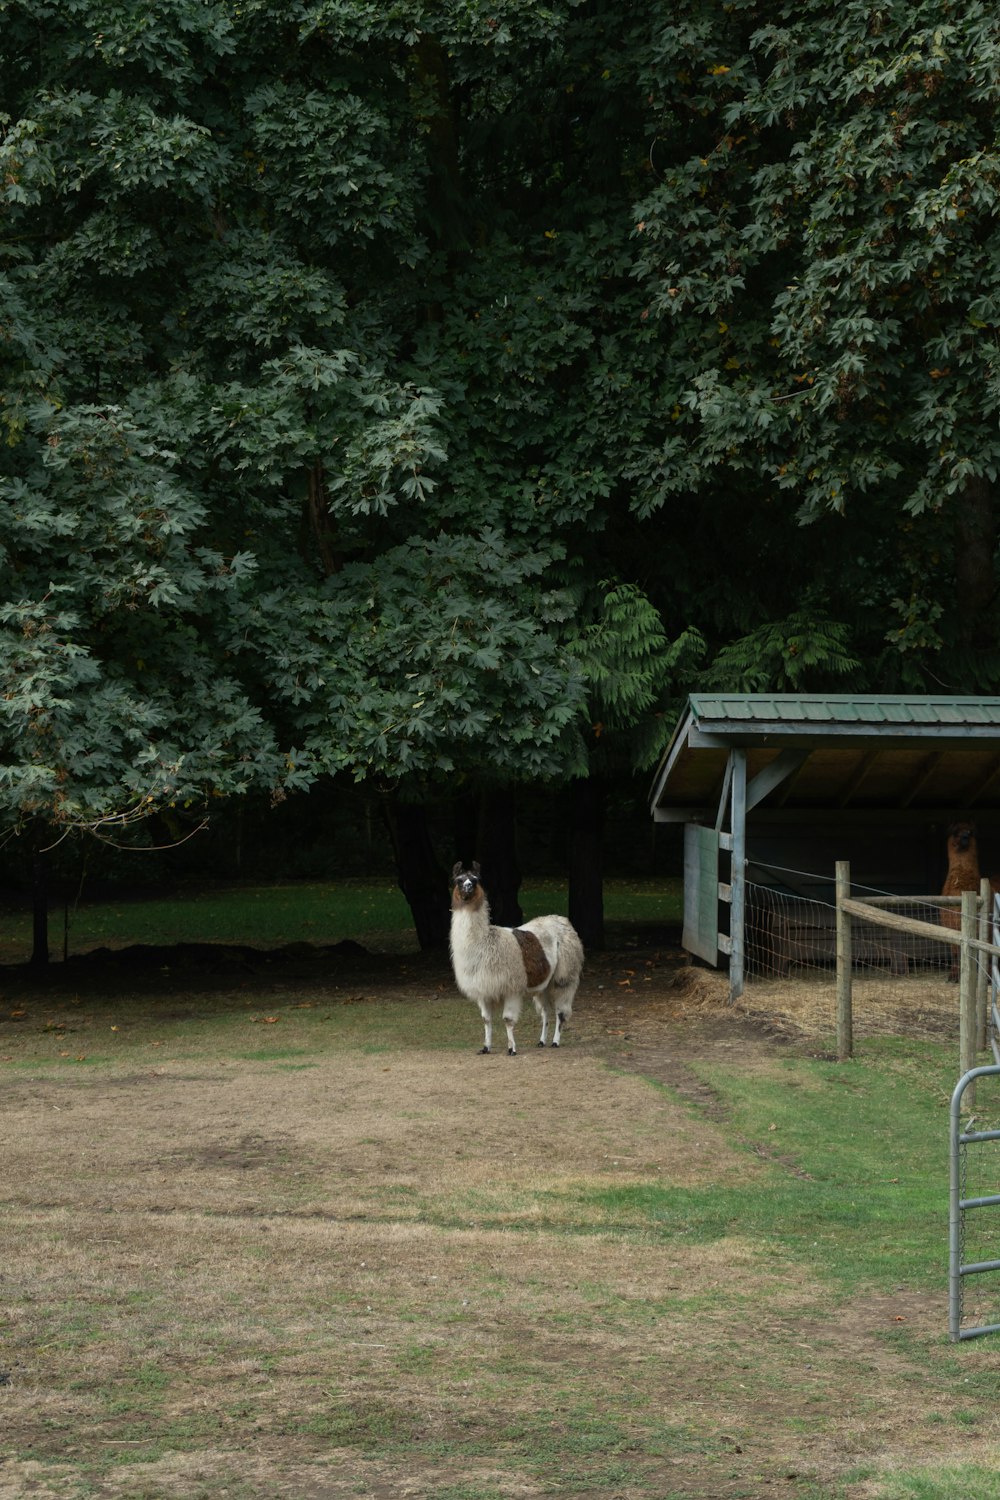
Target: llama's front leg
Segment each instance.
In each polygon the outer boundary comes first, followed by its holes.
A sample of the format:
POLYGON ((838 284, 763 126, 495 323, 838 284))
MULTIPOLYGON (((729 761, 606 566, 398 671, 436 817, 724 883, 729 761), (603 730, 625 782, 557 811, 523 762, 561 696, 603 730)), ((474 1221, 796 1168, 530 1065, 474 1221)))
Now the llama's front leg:
POLYGON ((514 1027, 520 1015, 522 1002, 522 997, 516 994, 505 1001, 503 1009, 503 1017, 507 1033, 508 1043, 508 1055, 512 1056, 516 1055, 516 1044, 514 1034, 514 1027))
POLYGON ((554 1021, 554 1032, 552 1042, 552 1047, 560 1047, 561 1031, 564 1020, 563 1012, 556 1006, 554 1009, 555 1020, 554 1021))
POLYGON ((490 1054, 492 1043, 492 1014, 485 1006, 481 1011, 484 1024, 484 1045, 481 1050, 481 1055, 490 1054))
POLYGON ((547 1041, 548 1027, 548 1014, 547 1009, 541 1000, 537 996, 533 996, 533 1002, 536 1010, 541 1022, 541 1031, 540 1038, 537 1045, 541 1047, 545 1046, 547 1041))

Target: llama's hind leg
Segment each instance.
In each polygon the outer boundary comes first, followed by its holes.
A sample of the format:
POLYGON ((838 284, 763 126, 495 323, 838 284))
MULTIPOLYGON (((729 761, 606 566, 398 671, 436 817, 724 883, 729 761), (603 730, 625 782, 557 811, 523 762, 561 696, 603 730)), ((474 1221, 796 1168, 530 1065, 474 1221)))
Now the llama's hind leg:
POLYGON ((554 983, 550 988, 548 999, 555 1015, 555 1025, 552 1046, 556 1047, 560 1045, 562 1030, 568 1022, 571 1015, 577 987, 576 981, 565 984, 554 983))

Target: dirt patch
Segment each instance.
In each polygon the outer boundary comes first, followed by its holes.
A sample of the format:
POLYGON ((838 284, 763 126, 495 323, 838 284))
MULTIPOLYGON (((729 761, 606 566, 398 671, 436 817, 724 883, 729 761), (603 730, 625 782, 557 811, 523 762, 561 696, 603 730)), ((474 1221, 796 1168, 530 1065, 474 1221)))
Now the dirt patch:
MULTIPOLYGON (((226 971, 206 965, 184 978, 97 965, 66 990, 7 975, 6 1004, 24 1014, 0 1027, 0 1051, 18 1059, 5 1100, 5 1349, 0 1497, 190 1500, 256 1496, 585 1497, 620 1500, 838 1493, 853 1500, 876 1493, 850 1474, 858 1466, 997 1459, 995 1423, 960 1428, 927 1359, 945 1327, 945 1297, 907 1289, 840 1307, 802 1264, 790 1267, 734 1224, 716 1243, 659 1231, 648 1209, 657 1194, 731 1186, 796 1166, 734 1137, 721 1099, 698 1078, 698 1060, 768 1067, 812 1039, 728 1005, 724 983, 666 949, 594 956, 562 1049, 536 1049, 532 1017, 522 1021, 519 1057, 479 1056, 479 1012, 455 995, 445 961, 412 956, 305 953, 226 971)), ((1000 1371, 1000 1355, 984 1347, 976 1364, 1000 1371)))

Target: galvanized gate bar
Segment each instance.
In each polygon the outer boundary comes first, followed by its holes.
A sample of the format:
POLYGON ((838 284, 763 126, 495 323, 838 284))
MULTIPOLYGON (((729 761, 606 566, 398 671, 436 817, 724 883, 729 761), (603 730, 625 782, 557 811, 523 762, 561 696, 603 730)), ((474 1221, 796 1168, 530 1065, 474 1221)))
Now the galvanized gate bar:
POLYGON ((998 1011, 998 993, 1000 993, 1000 959, 996 950, 1000 943, 1000 892, 993 896, 991 935, 995 948, 991 958, 991 991, 989 1039, 995 1062, 1000 1066, 1000 1011, 998 1011))
POLYGON ((961 1260, 962 1236, 962 1216, 965 1211, 1000 1204, 1000 1194, 966 1199, 961 1198, 961 1149, 969 1144, 1000 1140, 1000 1130, 970 1132, 962 1133, 960 1125, 961 1103, 967 1088, 980 1077, 1000 1075, 1000 1065, 971 1068, 959 1080, 952 1095, 950 1115, 949 1264, 949 1333, 953 1341, 967 1340, 984 1334, 1000 1331, 1000 1324, 962 1328, 962 1281, 965 1276, 1000 1268, 1000 1262, 979 1262, 963 1264, 961 1260))

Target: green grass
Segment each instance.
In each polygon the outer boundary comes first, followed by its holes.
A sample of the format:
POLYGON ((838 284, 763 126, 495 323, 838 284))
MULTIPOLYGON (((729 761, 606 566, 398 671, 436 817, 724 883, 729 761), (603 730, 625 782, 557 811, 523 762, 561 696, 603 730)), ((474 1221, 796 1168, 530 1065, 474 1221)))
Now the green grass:
POLYGON ((976 1465, 936 1467, 917 1473, 899 1473, 872 1479, 868 1470, 860 1471, 856 1479, 869 1481, 863 1493, 872 1500, 1000 1500, 1000 1474, 976 1465))
MULTIPOLYGON (((403 894, 388 880, 194 888, 176 895, 134 900, 84 901, 69 912, 69 952, 79 952, 96 946, 141 944, 164 945, 204 942, 267 947, 305 941, 324 946, 373 931, 404 932, 412 922, 403 894)), ((27 952, 30 942, 30 913, 14 912, 10 930, 4 935, 3 956, 27 952)), ((50 921, 50 945, 53 951, 61 947, 63 930, 62 913, 53 911, 50 921)))
POLYGON ((942 1181, 947 1181, 947 1106, 955 1070, 954 1049, 928 1043, 866 1040, 863 1057, 847 1065, 795 1057, 775 1061, 773 1082, 759 1074, 695 1064, 696 1071, 725 1101, 733 1135, 760 1143, 778 1163, 764 1192, 753 1182, 701 1191, 641 1182, 581 1194, 580 1206, 601 1213, 610 1222, 643 1223, 663 1234, 707 1243, 737 1232, 755 1238, 776 1256, 820 1266, 849 1290, 861 1283, 885 1285, 903 1280, 929 1286, 940 1282, 942 1263, 942 1181))
MULTIPOLYGON (((172 945, 191 942, 276 947, 298 942, 328 946, 347 939, 370 942, 378 934, 402 935, 412 933, 412 916, 401 891, 390 878, 378 879, 193 888, 173 895, 92 902, 85 900, 67 910, 54 906, 50 916, 50 952, 54 958, 61 955, 65 931, 70 955, 101 946, 172 945)), ((605 917, 610 922, 666 923, 680 920, 682 895, 678 879, 655 880, 617 879, 605 883, 605 917)), ((0 937, 0 962, 25 962, 31 951, 31 913, 25 906, 7 912, 0 937)), ((525 919, 549 912, 566 913, 568 893, 564 882, 528 880, 520 892, 525 919)))

